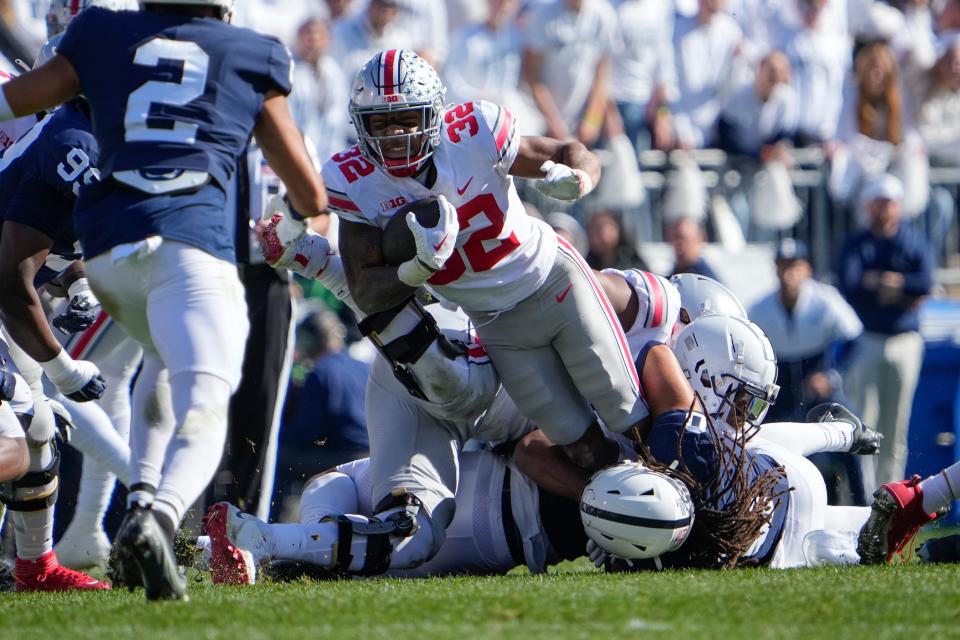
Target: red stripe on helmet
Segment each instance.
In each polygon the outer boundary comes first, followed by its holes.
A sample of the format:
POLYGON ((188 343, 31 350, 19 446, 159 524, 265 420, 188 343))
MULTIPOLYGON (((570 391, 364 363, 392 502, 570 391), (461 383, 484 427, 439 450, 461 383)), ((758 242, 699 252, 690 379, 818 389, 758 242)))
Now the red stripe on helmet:
POLYGON ((396 58, 397 50, 388 50, 384 55, 384 65, 383 86, 385 95, 394 95, 397 82, 394 79, 396 63, 396 58))

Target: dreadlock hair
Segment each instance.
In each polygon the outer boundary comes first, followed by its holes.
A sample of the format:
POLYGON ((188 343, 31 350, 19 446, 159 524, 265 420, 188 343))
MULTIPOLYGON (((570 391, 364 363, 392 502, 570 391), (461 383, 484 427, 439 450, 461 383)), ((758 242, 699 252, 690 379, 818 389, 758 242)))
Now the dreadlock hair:
POLYGON ((720 463, 707 480, 702 483, 692 474, 683 459, 681 441, 696 403, 695 397, 676 443, 676 460, 668 465, 654 458, 649 448, 642 442, 634 443, 641 461, 651 469, 671 476, 681 481, 689 489, 695 512, 694 524, 688 539, 676 553, 686 557, 685 566, 696 568, 713 568, 730 569, 758 564, 754 559, 742 560, 743 556, 769 522, 783 495, 792 489, 777 491, 778 484, 786 475, 782 466, 765 471, 751 481, 746 445, 756 432, 752 431, 718 428, 710 417, 706 416, 709 433, 717 450, 720 463))

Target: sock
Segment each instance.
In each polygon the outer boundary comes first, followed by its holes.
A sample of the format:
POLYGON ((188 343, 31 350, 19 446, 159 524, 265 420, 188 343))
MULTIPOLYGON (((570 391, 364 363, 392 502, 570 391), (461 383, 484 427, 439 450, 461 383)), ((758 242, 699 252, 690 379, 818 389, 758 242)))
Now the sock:
MULTIPOLYGON (((53 524, 54 507, 50 506, 36 511, 17 511, 11 510, 11 519, 14 525, 14 531, 17 549, 17 557, 24 560, 33 561, 52 550, 53 524)), ((30 462, 28 469, 31 473, 48 469, 54 458, 54 451, 49 441, 42 444, 31 443, 29 448, 30 462)))
POLYGON ((314 522, 307 523, 273 524, 269 527, 273 535, 267 538, 266 550, 271 559, 297 560, 325 567, 332 567, 335 560, 335 546, 338 540, 338 528, 336 522, 314 522))
POLYGON ((852 445, 854 426, 846 422, 835 421, 819 423, 771 423, 762 425, 757 436, 774 443, 802 456, 806 456, 820 452, 847 452, 852 445))
MULTIPOLYGON (((131 415, 130 442, 133 484, 144 483, 156 488, 160 483, 163 462, 175 425, 172 408, 167 372, 156 355, 145 355, 142 369, 133 393, 133 405, 131 415)), ((128 497, 128 507, 138 499, 152 503, 153 492, 142 492, 132 491, 128 497)))
POLYGON ((924 480, 919 484, 923 497, 923 507, 925 513, 932 513, 947 505, 960 496, 960 461, 938 473, 924 480))
POLYGON ((68 528, 72 535, 86 536, 95 534, 102 526, 103 519, 108 508, 113 493, 116 477, 91 458, 84 457, 82 463, 81 476, 76 506, 73 517, 68 528))
POLYGON ((130 460, 130 449, 127 441, 119 436, 110 419, 97 402, 88 402, 80 403, 72 401, 63 396, 58 395, 56 399, 65 405, 70 413, 76 428, 71 435, 71 444, 84 454, 84 461, 90 460, 116 475, 126 486, 131 482, 130 460))
POLYGON ((171 377, 170 384, 177 425, 167 448, 161 481, 158 487, 155 501, 164 503, 163 511, 176 516, 174 522, 178 525, 188 507, 194 503, 203 493, 215 474, 222 456, 227 430, 227 413, 231 390, 228 382, 216 376, 204 373, 184 372, 171 377))

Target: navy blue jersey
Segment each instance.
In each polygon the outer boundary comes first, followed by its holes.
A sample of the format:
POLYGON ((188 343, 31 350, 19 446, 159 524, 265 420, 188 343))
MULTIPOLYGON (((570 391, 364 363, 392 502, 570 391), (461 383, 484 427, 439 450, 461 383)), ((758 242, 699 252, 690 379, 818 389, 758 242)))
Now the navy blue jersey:
POLYGON ((38 274, 36 282, 38 286, 50 280, 68 263, 81 257, 73 222, 73 212, 78 193, 100 179, 96 164, 98 160, 98 147, 92 134, 90 121, 82 106, 75 102, 66 104, 40 122, 7 151, 0 163, 0 214, 3 220, 16 222, 37 230, 52 239, 51 257, 38 274))
MULTIPOLYGON (((714 496, 707 496, 708 500, 716 499, 718 509, 728 508, 733 493, 727 489, 735 471, 722 458, 716 442, 717 438, 701 416, 696 416, 684 427, 688 414, 684 411, 672 411, 657 417, 646 441, 652 455, 661 463, 669 465, 678 459, 678 442, 683 463, 692 476, 700 483, 707 484, 719 472, 720 482, 714 496)), ((761 562, 769 561, 782 532, 789 502, 788 483, 784 476, 773 493, 783 493, 772 515, 769 531, 763 542, 751 557, 761 562)), ((745 455, 749 481, 754 481, 763 474, 780 466, 772 457, 748 450, 745 455)), ((685 551, 682 547, 675 552, 661 556, 664 566, 684 566, 685 551)), ((739 456, 741 444, 732 442, 739 456)), ((730 433, 722 432, 719 437, 730 439, 730 433)))
POLYGON ((93 257, 117 245, 156 235, 188 243, 222 258, 233 261, 232 213, 226 210, 224 193, 240 155, 244 153, 268 92, 290 93, 291 58, 285 47, 275 39, 213 19, 151 12, 114 12, 91 7, 72 21, 57 51, 71 62, 80 80, 81 91, 91 104, 94 132, 101 148, 99 165, 104 183, 83 196, 77 206, 76 224, 86 256, 93 257))

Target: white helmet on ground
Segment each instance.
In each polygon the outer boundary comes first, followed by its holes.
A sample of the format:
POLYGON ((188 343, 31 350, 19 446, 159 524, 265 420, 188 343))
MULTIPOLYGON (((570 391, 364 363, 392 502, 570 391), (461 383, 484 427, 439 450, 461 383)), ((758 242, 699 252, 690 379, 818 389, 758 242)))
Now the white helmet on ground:
POLYGON ((758 326, 740 317, 713 314, 699 317, 676 334, 673 349, 679 363, 692 387, 700 396, 708 413, 713 417, 729 423, 730 412, 736 408, 736 426, 743 426, 744 421, 755 426, 761 423, 769 408, 776 400, 780 388, 775 383, 777 375, 776 359, 770 342, 758 326))
POLYGON ((440 120, 444 105, 445 88, 436 71, 413 51, 405 49, 392 49, 379 52, 364 65, 354 80, 350 98, 349 111, 360 142, 360 149, 366 157, 392 175, 406 177, 413 175, 424 166, 440 142, 440 120), (370 129, 370 117, 375 114, 404 112, 416 111, 421 118, 417 133, 388 136, 373 136, 370 129), (406 142, 406 158, 387 158, 384 145, 406 142))
POLYGON ((580 508, 582 523, 589 538, 611 555, 631 560, 654 558, 677 549, 687 540, 694 521, 694 509, 688 488, 680 481, 633 462, 626 462, 600 471, 590 479, 581 497, 580 508))
POLYGON ((723 314, 747 319, 747 313, 741 302, 725 285, 714 279, 703 275, 687 273, 673 275, 670 280, 680 292, 681 304, 679 323, 686 325, 707 313, 723 314))
POLYGON ((220 9, 220 18, 226 21, 232 13, 235 5, 235 0, 140 0, 139 4, 141 7, 148 4, 167 5, 180 5, 203 6, 215 7, 220 9))
POLYGON ((99 7, 115 11, 127 10, 136 11, 140 8, 138 0, 52 0, 46 16, 46 20, 49 39, 66 29, 70 21, 80 12, 91 7, 99 7))

